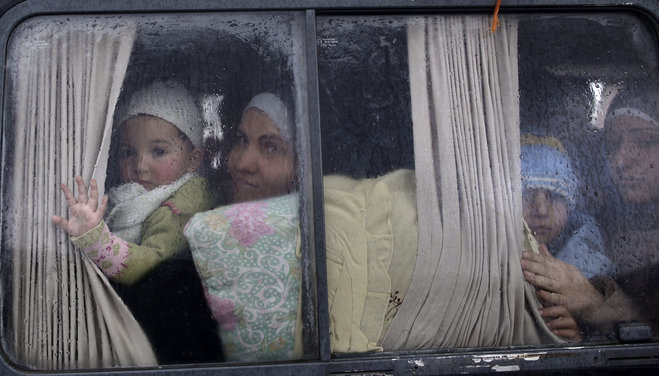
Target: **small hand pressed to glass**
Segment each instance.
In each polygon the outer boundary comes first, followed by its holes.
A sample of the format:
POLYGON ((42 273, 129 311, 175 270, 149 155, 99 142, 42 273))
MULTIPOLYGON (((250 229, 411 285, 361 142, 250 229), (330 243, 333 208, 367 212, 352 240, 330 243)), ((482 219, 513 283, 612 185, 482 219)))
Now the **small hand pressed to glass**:
POLYGON ((57 215, 52 215, 52 222, 73 237, 79 237, 97 226, 102 220, 107 208, 108 197, 104 195, 99 204, 97 182, 94 178, 90 182, 89 194, 87 194, 87 188, 81 176, 76 176, 75 180, 77 186, 78 194, 77 199, 66 184, 62 183, 61 188, 64 194, 71 216, 67 219, 57 215))

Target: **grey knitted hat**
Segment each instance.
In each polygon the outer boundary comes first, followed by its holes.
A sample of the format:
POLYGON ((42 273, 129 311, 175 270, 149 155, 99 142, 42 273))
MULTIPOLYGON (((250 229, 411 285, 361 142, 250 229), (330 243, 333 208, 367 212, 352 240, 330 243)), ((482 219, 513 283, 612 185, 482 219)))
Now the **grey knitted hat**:
POLYGON ((176 127, 186 135, 195 147, 201 147, 203 139, 203 124, 200 110, 193 98, 183 86, 173 81, 162 82, 156 81, 150 85, 135 92, 132 96, 125 110, 120 118, 119 124, 121 124, 131 117, 139 115, 148 115, 160 118, 170 123, 176 127))

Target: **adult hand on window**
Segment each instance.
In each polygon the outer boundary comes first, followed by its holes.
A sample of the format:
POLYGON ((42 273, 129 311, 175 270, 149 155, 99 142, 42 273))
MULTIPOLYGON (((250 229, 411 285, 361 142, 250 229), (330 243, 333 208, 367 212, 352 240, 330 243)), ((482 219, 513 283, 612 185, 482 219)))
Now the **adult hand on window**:
POLYGON ((66 184, 62 183, 61 188, 64 194, 71 217, 67 219, 57 215, 53 215, 52 220, 53 223, 67 232, 70 236, 79 237, 97 226, 102 220, 106 210, 108 200, 107 195, 103 197, 99 207, 98 198, 98 189, 96 180, 92 179, 90 183, 89 197, 87 194, 87 188, 80 175, 75 178, 78 190, 78 195, 77 199, 66 184))
POLYGON ((540 255, 527 251, 523 252, 522 261, 522 269, 525 279, 537 288, 537 296, 545 307, 558 305, 563 306, 578 319, 582 318, 592 310, 602 305, 604 297, 580 271, 573 265, 557 259, 550 254, 547 248, 544 244, 540 246, 540 255))
POLYGON ((581 331, 576 321, 565 306, 555 305, 539 310, 540 316, 544 319, 547 326, 553 333, 560 337, 573 341, 581 342, 582 338, 581 331))

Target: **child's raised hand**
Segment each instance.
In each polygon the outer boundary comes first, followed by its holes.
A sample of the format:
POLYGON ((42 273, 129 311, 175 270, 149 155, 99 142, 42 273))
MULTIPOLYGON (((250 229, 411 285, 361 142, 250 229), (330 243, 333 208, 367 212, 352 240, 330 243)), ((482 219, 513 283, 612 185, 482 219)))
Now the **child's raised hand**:
POLYGON ((62 183, 61 188, 64 194, 70 214, 70 218, 66 219, 55 214, 52 218, 52 223, 66 231, 70 236, 79 237, 95 227, 101 222, 105 213, 107 206, 107 196, 103 197, 99 207, 98 202, 98 189, 96 180, 91 179, 89 196, 87 196, 87 188, 80 176, 76 176, 75 180, 78 188, 78 195, 77 199, 66 184, 62 183))

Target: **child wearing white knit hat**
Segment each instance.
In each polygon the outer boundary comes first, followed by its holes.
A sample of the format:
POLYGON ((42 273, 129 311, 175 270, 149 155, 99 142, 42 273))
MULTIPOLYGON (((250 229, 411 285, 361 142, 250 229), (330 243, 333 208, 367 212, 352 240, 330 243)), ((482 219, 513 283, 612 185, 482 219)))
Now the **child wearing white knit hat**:
POLYGON ((195 174, 203 160, 202 141, 202 123, 200 111, 194 100, 182 86, 174 82, 156 82, 134 93, 127 105, 120 113, 115 134, 118 142, 117 162, 122 185, 111 189, 99 204, 96 182, 92 180, 90 184, 90 193, 87 197, 87 188, 80 177, 76 177, 78 192, 77 199, 66 185, 61 185, 71 214, 69 219, 53 215, 53 222, 69 234, 75 246, 95 262, 108 277, 120 283, 132 284, 161 262, 188 248, 183 232, 184 226, 193 214, 210 209, 213 204, 213 197, 207 188, 205 179, 195 174))

